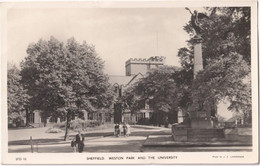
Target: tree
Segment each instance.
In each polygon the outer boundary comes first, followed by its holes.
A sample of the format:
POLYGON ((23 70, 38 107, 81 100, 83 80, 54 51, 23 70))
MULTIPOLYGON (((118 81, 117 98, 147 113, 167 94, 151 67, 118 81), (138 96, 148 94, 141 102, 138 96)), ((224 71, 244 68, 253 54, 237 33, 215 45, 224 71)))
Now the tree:
POLYGON ((107 76, 103 72, 103 61, 98 57, 94 46, 89 45, 84 42, 81 44, 77 43, 74 38, 69 39, 65 45, 54 38, 52 36, 49 41, 40 40, 35 44, 30 44, 27 50, 28 56, 22 64, 22 80, 28 90, 28 92, 32 97, 31 104, 33 108, 42 110, 42 117, 44 117, 46 122, 46 118, 49 117, 56 112, 62 112, 66 115, 67 121, 65 136, 66 140, 69 123, 74 113, 83 109, 91 111, 95 111, 101 108, 108 108, 111 104, 113 97, 113 93, 109 85, 107 76))
MULTIPOLYGON (((130 109, 136 111, 145 108, 145 104, 148 104, 151 110, 153 110, 157 117, 160 115, 167 113, 173 113, 177 111, 179 104, 181 95, 182 95, 177 87, 174 78, 173 80, 173 75, 179 70, 174 67, 162 66, 164 67, 160 67, 152 69, 148 72, 146 77, 143 78, 132 86, 127 89, 124 95, 124 98, 130 107, 130 109)), ((164 124, 165 122, 164 116, 160 117, 154 121, 160 124, 164 124)))
POLYGON ((208 60, 213 59, 216 57, 222 58, 229 55, 230 52, 235 52, 238 54, 242 55, 243 59, 250 65, 251 61, 251 31, 250 27, 251 23, 250 7, 223 7, 219 8, 207 8, 207 11, 211 13, 210 16, 213 21, 208 22, 209 24, 204 23, 208 30, 204 36, 205 43, 207 43, 204 48, 205 55, 207 60, 208 60))
MULTIPOLYGON (((203 62, 204 70, 199 73, 193 83, 194 84, 187 84, 192 94, 192 106, 188 109, 192 110, 199 109, 201 104, 207 109, 224 99, 228 99, 230 102, 229 110, 239 111, 245 111, 247 115, 251 116, 251 99, 250 76, 250 62, 251 58, 250 43, 251 38, 250 33, 250 7, 222 7, 220 8, 205 8, 210 18, 210 21, 206 20, 202 21, 202 25, 206 30, 202 35, 203 41, 202 46, 203 44, 203 62)), ((190 22, 184 26, 184 30, 189 34, 191 38, 188 42, 188 48, 183 48, 179 49, 178 56, 180 57, 182 68, 182 72, 187 74, 193 72, 193 42, 192 37, 195 35, 190 22)))
MULTIPOLYGON (((250 42, 251 38, 250 33, 251 33, 250 28, 251 21, 250 12, 250 7, 221 7, 216 8, 206 8, 207 15, 211 18, 208 20, 202 20, 201 23, 205 30, 202 35, 203 41, 203 63, 205 68, 211 60, 218 59, 228 56, 229 52, 236 52, 241 55, 246 62, 250 65, 251 54, 250 47, 251 49, 250 42)), ((193 30, 190 22, 184 26, 184 30, 190 35, 191 39, 187 41, 188 43, 188 48, 180 48, 178 55, 181 59, 181 63, 183 67, 188 65, 188 63, 193 61, 193 42, 192 38, 195 34, 193 30), (191 59, 188 62, 187 59, 191 59)))
POLYGON ((219 102, 223 100, 226 100, 230 102, 229 110, 237 111, 237 112, 241 111, 245 113, 246 117, 248 117, 251 111, 251 97, 250 78, 247 77, 250 75, 250 69, 246 62, 241 55, 238 55, 234 53, 230 53, 230 55, 220 60, 216 60, 210 63, 213 63, 207 66, 203 71, 199 72, 193 84, 193 99, 194 99, 192 107, 194 109, 198 109, 198 104, 201 101, 205 108, 210 107, 210 104, 219 102))
MULTIPOLYGON (((8 64, 7 82, 8 92, 7 98, 8 106, 8 120, 15 121, 17 122, 17 125, 19 125, 18 122, 20 122, 23 118, 23 113, 27 111, 26 110, 28 105, 29 96, 20 81, 21 81, 21 77, 19 69, 14 65, 10 64, 8 64)), ((27 121, 26 119, 26 123, 28 123, 27 121)))

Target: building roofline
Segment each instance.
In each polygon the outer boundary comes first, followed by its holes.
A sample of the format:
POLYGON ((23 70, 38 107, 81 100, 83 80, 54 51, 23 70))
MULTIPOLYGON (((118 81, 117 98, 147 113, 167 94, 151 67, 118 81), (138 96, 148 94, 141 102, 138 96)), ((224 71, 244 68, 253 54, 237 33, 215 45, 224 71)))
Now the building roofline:
POLYGON ((155 57, 151 57, 147 59, 145 58, 131 58, 125 62, 125 66, 129 65, 130 64, 141 64, 139 63, 144 64, 164 64, 165 62, 165 57, 161 56, 153 56, 155 57))
POLYGON ((127 86, 139 75, 141 75, 143 77, 145 76, 143 74, 139 72, 138 74, 134 75, 132 79, 130 80, 126 86, 127 86))

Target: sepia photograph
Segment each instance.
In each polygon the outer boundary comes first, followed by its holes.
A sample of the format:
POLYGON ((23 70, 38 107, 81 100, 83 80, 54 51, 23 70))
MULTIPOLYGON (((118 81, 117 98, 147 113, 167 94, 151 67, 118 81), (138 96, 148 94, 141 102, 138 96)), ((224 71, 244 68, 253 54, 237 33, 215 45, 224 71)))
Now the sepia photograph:
POLYGON ((66 2, 2 2, 1 27, 1 102, 2 150, 2 164, 132 164, 219 163, 258 164, 258 79, 257 28, 257 1, 236 1, 228 3, 223 2, 214 4, 184 1, 178 3, 174 1, 166 2, 116 2, 91 1, 78 3, 66 2))

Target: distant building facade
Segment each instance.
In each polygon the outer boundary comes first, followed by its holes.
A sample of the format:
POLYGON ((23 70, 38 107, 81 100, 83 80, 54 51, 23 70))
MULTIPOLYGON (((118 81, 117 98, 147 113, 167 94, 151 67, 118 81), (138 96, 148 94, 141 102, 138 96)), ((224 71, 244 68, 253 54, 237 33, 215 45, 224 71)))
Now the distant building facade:
MULTIPOLYGON (((125 90, 140 79, 144 77, 149 70, 155 68, 162 66, 165 64, 165 57, 160 56, 154 56, 156 57, 151 57, 147 59, 135 58, 131 58, 125 62, 125 76, 112 76, 114 75, 109 76, 109 80, 115 91, 117 95, 116 98, 120 98, 125 90)), ((144 108, 138 111, 137 113, 133 114, 130 112, 132 111, 127 109, 123 110, 123 108, 122 103, 118 103, 115 99, 115 102, 113 106, 114 114, 113 112, 114 122, 117 123, 125 121, 123 122, 129 122, 136 123, 140 122, 144 123, 148 123, 150 118, 151 118, 153 112, 154 111, 150 109, 148 104, 144 102, 144 108)))
POLYGON ((165 61, 165 57, 159 56, 154 56, 156 57, 151 57, 147 59, 143 59, 131 58, 130 59, 126 61, 125 66, 126 76, 133 76, 140 73, 144 75, 151 69, 164 65, 165 61))

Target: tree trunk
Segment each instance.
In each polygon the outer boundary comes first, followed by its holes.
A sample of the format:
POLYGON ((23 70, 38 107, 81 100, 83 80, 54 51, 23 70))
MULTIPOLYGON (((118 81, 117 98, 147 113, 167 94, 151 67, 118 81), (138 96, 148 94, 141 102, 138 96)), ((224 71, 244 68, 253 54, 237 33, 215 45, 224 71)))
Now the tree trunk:
POLYGON ((46 127, 47 123, 47 118, 44 118, 44 127, 46 127))
POLYGON ((43 127, 46 127, 47 125, 47 119, 44 115, 43 120, 43 127))
POLYGON ((65 131, 64 141, 68 140, 67 139, 68 132, 69 128, 69 116, 67 112, 66 124, 65 131))

